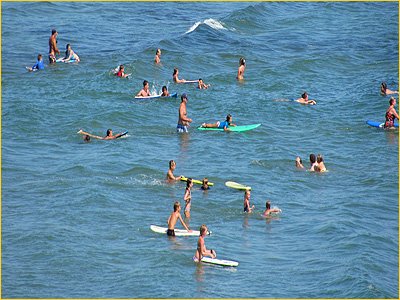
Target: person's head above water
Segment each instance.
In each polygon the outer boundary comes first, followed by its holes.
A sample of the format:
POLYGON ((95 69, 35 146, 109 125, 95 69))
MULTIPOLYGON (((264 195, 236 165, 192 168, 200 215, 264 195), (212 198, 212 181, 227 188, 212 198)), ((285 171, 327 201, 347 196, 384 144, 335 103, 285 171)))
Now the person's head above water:
POLYGON ((244 56, 243 58, 242 56, 239 60, 239 65, 245 65, 246 63, 244 56))

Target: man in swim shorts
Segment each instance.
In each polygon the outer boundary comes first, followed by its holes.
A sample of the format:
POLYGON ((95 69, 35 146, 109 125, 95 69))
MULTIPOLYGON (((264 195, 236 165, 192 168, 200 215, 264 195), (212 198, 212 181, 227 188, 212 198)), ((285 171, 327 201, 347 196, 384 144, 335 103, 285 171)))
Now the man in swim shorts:
POLYGON ((180 133, 188 132, 188 127, 192 121, 192 119, 188 118, 187 115, 186 105, 188 101, 188 98, 186 93, 185 93, 181 95, 181 103, 179 109, 178 121, 177 128, 177 132, 180 133))
POLYGON ((59 54, 61 53, 57 47, 57 40, 56 40, 58 33, 56 30, 57 29, 52 29, 52 34, 50 38, 49 39, 49 63, 52 64, 52 63, 56 63, 56 53, 59 54))
POLYGON ((176 201, 174 204, 174 212, 172 212, 167 221, 168 225, 167 235, 170 236, 175 236, 175 232, 174 230, 177 220, 179 219, 183 226, 188 232, 192 232, 193 231, 189 229, 183 220, 180 213, 181 207, 179 201, 176 201))

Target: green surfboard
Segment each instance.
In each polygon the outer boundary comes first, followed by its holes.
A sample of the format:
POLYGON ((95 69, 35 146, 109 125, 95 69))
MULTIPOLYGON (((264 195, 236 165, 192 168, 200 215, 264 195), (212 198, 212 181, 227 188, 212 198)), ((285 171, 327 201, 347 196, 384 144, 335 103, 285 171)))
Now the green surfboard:
MULTIPOLYGON (((256 128, 262 125, 260 124, 251 124, 249 125, 244 125, 229 127, 229 130, 233 132, 242 132, 255 129, 256 128)), ((224 131, 224 129, 222 128, 205 128, 200 126, 199 128, 198 126, 198 130, 202 130, 217 131, 224 131)))
POLYGON ((226 186, 234 189, 243 190, 251 190, 251 187, 249 186, 247 186, 237 183, 238 182, 228 181, 226 182, 225 183, 226 186))

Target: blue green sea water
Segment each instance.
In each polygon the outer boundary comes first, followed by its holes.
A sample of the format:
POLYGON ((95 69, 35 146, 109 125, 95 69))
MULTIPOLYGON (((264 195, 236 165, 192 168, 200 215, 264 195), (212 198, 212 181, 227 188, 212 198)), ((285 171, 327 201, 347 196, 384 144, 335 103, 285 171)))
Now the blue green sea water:
POLYGON ((398 90, 398 2, 185 2, 21 2, 2 2, 2 261, 1 278, 2 298, 374 298, 398 298, 398 164, 398 131, 388 132, 367 126, 365 120, 383 121, 389 98, 379 95, 380 82, 386 81, 390 89, 398 90), (237 269, 195 264, 191 259, 196 249, 196 237, 169 239, 150 230, 150 224, 164 225, 175 201, 183 203, 184 183, 168 184, 164 181, 170 159, 177 162, 176 174, 199 179, 206 177, 215 184, 206 194, 196 187, 192 191, 191 229, 206 224, 214 233, 205 239, 207 247, 216 249, 219 257, 240 262, 237 269), (194 120, 188 134, 175 133, 180 98, 136 102, 133 97, 141 88, 143 80, 148 80, 155 91, 167 84, 169 91, 189 94, 188 115, 194 120), (47 65, 48 40, 52 27, 58 30, 58 46, 62 51, 69 42, 81 59, 81 63, 47 65), (205 132, 195 128, 204 122, 222 121, 229 112, 237 125, 262 123, 261 127, 244 133, 205 132), (320 174, 296 170, 293 160, 299 155, 308 167, 309 153, 323 154, 328 173, 320 174), (103 136, 109 127, 118 132, 129 130, 129 136, 118 140, 84 143, 77 131, 81 129, 103 136), (256 208, 253 214, 243 214, 243 193, 226 187, 224 183, 229 180, 252 186, 251 202, 256 208), (172 71, 176 66, 184 79, 202 79, 212 86, 207 90, 197 90, 194 85, 180 85, 172 83, 172 71), (283 210, 279 217, 271 219, 261 217, 267 199, 283 210), (298 98, 304 90, 318 103, 314 106, 304 106, 284 99, 298 98), (24 67, 33 65, 39 52, 44 56, 45 70, 29 74, 24 67), (110 71, 121 63, 133 77, 124 80, 114 77, 110 71), (246 57, 245 81, 235 80, 239 59, 246 57), (153 65, 156 48, 162 49, 161 66, 153 65))

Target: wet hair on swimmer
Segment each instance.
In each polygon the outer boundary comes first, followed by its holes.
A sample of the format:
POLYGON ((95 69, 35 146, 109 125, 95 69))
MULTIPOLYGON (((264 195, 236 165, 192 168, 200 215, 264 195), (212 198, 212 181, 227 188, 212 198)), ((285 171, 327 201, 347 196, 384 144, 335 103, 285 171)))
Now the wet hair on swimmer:
POLYGON ((230 115, 229 113, 226 117, 226 120, 229 124, 232 117, 231 113, 230 115))
POLYGON ((304 99, 306 99, 307 95, 308 96, 307 92, 305 92, 300 96, 304 99))
POLYGON ((187 178, 187 187, 188 189, 191 183, 192 185, 192 178, 187 178))
POLYGON ((204 224, 203 223, 200 227, 199 232, 200 230, 200 235, 202 235, 207 229, 206 225, 204 224))
POLYGON ((173 75, 176 75, 178 71, 178 68, 174 68, 173 75))
POLYGON ((53 35, 58 32, 57 31, 56 29, 52 29, 52 35, 53 35))
POLYGON ((392 105, 393 105, 396 100, 394 97, 391 97, 389 101, 389 104, 392 105))
POLYGON ((316 158, 315 154, 310 154, 310 161, 311 163, 315 163, 316 162, 316 158))
POLYGON ((239 64, 241 65, 245 65, 246 62, 244 57, 241 57, 239 60, 239 64))
POLYGON ((322 156, 323 155, 319 154, 317 156, 317 163, 320 163, 324 161, 322 156))
POLYGON ((266 202, 266 209, 270 209, 270 202, 268 199, 266 202))
POLYGON ((180 206, 179 200, 178 202, 177 200, 174 204, 174 212, 176 212, 180 206))
POLYGON ((169 165, 170 169, 172 165, 175 164, 176 164, 174 160, 170 160, 169 163, 169 165))
POLYGON ((147 83, 148 85, 148 81, 146 80, 143 81, 143 84, 144 88, 146 85, 147 83))
POLYGON ((112 129, 108 129, 106 135, 109 136, 112 131, 112 129))

